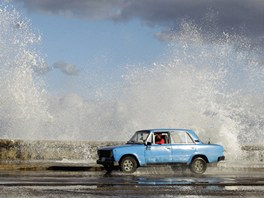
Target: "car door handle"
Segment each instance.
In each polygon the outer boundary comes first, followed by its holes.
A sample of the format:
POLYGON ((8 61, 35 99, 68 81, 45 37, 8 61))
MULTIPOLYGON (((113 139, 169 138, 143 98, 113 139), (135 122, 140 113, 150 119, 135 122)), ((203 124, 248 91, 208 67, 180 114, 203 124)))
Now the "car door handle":
POLYGON ((166 147, 167 149, 171 149, 171 147, 166 147))

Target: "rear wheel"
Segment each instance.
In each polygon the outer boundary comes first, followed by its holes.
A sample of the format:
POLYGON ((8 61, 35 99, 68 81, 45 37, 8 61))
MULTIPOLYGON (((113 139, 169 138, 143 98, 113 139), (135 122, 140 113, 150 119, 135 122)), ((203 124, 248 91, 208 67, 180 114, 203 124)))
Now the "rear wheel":
POLYGON ((120 164, 120 168, 122 172, 128 173, 132 173, 136 171, 137 167, 137 162, 135 158, 131 156, 126 156, 128 157, 124 157, 121 161, 120 164))
POLYGON ((198 174, 202 174, 206 171, 207 165, 206 161, 202 158, 200 157, 198 157, 194 159, 193 160, 190 165, 190 169, 193 173, 198 174))

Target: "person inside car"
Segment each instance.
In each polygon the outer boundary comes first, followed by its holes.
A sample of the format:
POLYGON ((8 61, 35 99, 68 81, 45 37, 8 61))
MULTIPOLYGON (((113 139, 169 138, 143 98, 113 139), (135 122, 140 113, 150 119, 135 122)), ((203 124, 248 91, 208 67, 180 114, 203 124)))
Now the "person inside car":
POLYGON ((163 138, 161 133, 157 133, 155 137, 155 144, 165 144, 165 139, 163 138))

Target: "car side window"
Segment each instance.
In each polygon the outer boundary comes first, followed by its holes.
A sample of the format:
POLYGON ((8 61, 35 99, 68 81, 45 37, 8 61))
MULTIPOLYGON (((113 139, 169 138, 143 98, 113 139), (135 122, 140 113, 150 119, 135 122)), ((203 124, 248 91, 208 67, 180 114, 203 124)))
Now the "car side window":
POLYGON ((157 144, 168 144, 170 142, 169 139, 168 132, 155 132, 154 135, 154 143, 157 144))
POLYGON ((188 133, 184 132, 172 132, 171 135, 171 142, 175 144, 194 144, 193 140, 192 139, 189 135, 188 133))
POLYGON ((147 139, 149 135, 149 132, 141 131, 137 132, 134 134, 134 136, 127 142, 136 143, 145 143, 145 142, 147 139))

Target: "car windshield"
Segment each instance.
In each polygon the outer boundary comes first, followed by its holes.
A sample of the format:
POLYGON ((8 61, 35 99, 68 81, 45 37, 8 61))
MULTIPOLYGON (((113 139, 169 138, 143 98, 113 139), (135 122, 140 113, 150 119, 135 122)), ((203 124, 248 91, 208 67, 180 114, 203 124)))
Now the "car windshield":
POLYGON ((135 143, 133 144, 141 144, 145 143, 150 133, 148 132, 150 131, 139 131, 135 133, 132 137, 127 143, 131 144, 135 143))

